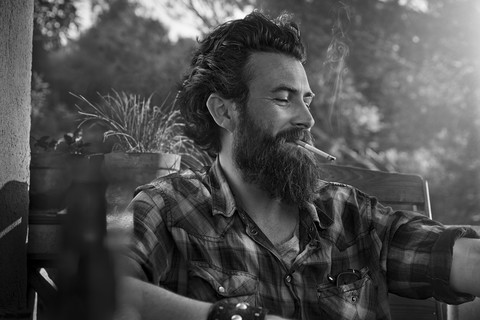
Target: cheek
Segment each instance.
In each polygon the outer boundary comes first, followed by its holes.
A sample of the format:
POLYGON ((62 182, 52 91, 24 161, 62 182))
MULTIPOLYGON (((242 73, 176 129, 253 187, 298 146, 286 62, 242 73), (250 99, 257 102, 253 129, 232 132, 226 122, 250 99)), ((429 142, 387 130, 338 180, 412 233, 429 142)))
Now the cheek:
POLYGON ((271 135, 275 136, 277 133, 289 128, 290 118, 291 120, 290 110, 287 108, 283 108, 268 101, 262 100, 256 100, 248 102, 247 106, 247 115, 250 120, 255 122, 256 126, 260 128, 265 132, 271 135))
POLYGON ((259 127, 264 135, 274 136, 276 133, 275 127, 273 121, 269 118, 264 118, 260 121, 256 121, 257 126, 259 127))
POLYGON ((280 112, 276 112, 271 110, 263 110, 253 114, 251 117, 252 121, 254 121, 257 127, 259 127, 263 132, 268 134, 274 136, 286 128, 288 124, 288 117, 284 115, 280 112))
POLYGON ((286 117, 281 114, 277 113, 278 114, 268 116, 264 122, 263 126, 264 128, 270 135, 275 136, 281 132, 286 131, 284 130, 290 129, 288 117, 286 117))

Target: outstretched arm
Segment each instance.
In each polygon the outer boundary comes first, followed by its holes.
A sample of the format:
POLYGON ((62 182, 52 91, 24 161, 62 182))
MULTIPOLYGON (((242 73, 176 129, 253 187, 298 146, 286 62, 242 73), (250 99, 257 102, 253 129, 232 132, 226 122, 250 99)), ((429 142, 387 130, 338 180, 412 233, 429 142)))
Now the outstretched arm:
POLYGON ((184 320, 195 319, 207 319, 208 314, 211 304, 184 297, 157 286, 142 281, 131 277, 126 277, 121 281, 119 290, 117 320, 129 320, 152 319, 173 320, 186 319, 184 320))
MULTIPOLYGON (((192 299, 176 294, 165 289, 142 281, 131 277, 125 277, 120 284, 117 314, 115 320, 152 320, 156 319, 169 320, 206 320, 212 304, 192 299)), ((267 315, 264 320, 285 320, 287 319, 272 315, 267 315)))
POLYGON ((454 243, 453 251, 452 264, 450 274, 450 284, 453 289, 459 292, 471 294, 480 297, 480 239, 464 238, 460 238, 454 243))

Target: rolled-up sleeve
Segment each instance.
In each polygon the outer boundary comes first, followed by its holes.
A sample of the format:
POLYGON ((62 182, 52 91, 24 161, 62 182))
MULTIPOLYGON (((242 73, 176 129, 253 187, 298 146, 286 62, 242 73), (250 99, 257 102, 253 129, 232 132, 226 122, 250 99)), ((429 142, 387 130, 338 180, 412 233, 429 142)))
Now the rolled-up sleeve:
POLYGON ((452 261, 453 246, 456 240, 463 237, 470 238, 479 238, 478 234, 473 229, 466 227, 449 227, 414 212, 404 211, 392 212, 388 214, 393 221, 388 238, 387 269, 387 279, 389 291, 407 297, 419 299, 431 297, 449 304, 459 304, 473 300, 475 296, 456 292, 449 285, 450 272, 452 261))
POLYGON ((471 295, 459 293, 454 291, 450 288, 449 281, 452 258, 453 246, 456 240, 460 238, 479 238, 478 234, 473 229, 464 227, 457 227, 455 228, 448 228, 442 232, 433 247, 429 267, 431 271, 433 288, 433 295, 437 300, 445 302, 449 304, 458 304, 473 300, 475 297, 471 295))

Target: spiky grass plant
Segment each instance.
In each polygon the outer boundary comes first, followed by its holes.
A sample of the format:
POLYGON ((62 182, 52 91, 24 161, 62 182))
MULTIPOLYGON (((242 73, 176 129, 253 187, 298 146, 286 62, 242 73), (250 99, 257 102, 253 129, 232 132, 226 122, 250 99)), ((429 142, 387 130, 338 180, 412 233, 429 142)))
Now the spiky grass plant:
POLYGON ((206 152, 198 148, 192 140, 183 134, 184 122, 179 111, 174 109, 173 104, 167 104, 166 98, 161 106, 151 106, 151 97, 145 98, 135 94, 113 91, 114 93, 101 96, 101 102, 94 105, 83 96, 72 94, 88 107, 89 111, 84 107, 77 106, 78 112, 82 117, 79 126, 94 122, 104 125, 108 129, 104 134, 104 139, 114 136, 117 140, 114 146, 114 150, 129 152, 158 152, 179 154, 189 159, 190 165, 210 164, 211 160, 206 152))
POLYGON ((102 102, 95 104, 90 102, 84 96, 78 95, 73 95, 76 97, 90 108, 89 112, 84 108, 77 105, 78 111, 82 118, 79 126, 94 122, 99 123, 109 129, 104 134, 104 138, 116 137, 117 139, 114 149, 129 152, 147 152, 158 150, 156 134, 159 130, 164 132, 168 118, 171 112, 164 103, 161 107, 151 106, 151 97, 146 99, 134 94, 129 94, 122 92, 113 91, 113 94, 108 94, 100 97, 102 102))

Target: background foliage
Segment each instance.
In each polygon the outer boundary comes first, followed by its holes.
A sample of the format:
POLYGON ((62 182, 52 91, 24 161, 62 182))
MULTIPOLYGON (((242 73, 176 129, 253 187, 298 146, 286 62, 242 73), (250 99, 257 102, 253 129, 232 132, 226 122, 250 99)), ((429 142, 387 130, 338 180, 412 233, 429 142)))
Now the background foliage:
MULTIPOLYGON (((159 0, 161 10, 175 20, 196 25, 200 35, 213 26, 251 8, 260 8, 274 16, 284 10, 294 13, 301 26, 309 57, 306 67, 312 88, 317 94, 313 107, 316 124, 313 130, 317 145, 338 157, 338 163, 386 170, 421 174, 429 180, 434 217, 446 223, 478 223, 480 218, 480 75, 478 33, 480 29, 480 4, 475 0, 355 0, 345 1, 323 0, 185 0, 179 1, 159 0)), ((32 83, 32 133, 58 135, 72 130, 76 102, 69 91, 93 101, 113 89, 151 97, 154 105, 173 98, 176 86, 187 63, 195 41, 189 37, 173 41, 169 36, 169 28, 144 7, 147 1, 107 0, 91 0, 91 12, 95 19, 91 27, 81 32, 78 37, 68 39, 68 32, 78 26, 76 5, 82 0, 35 0, 34 75, 32 83)))

